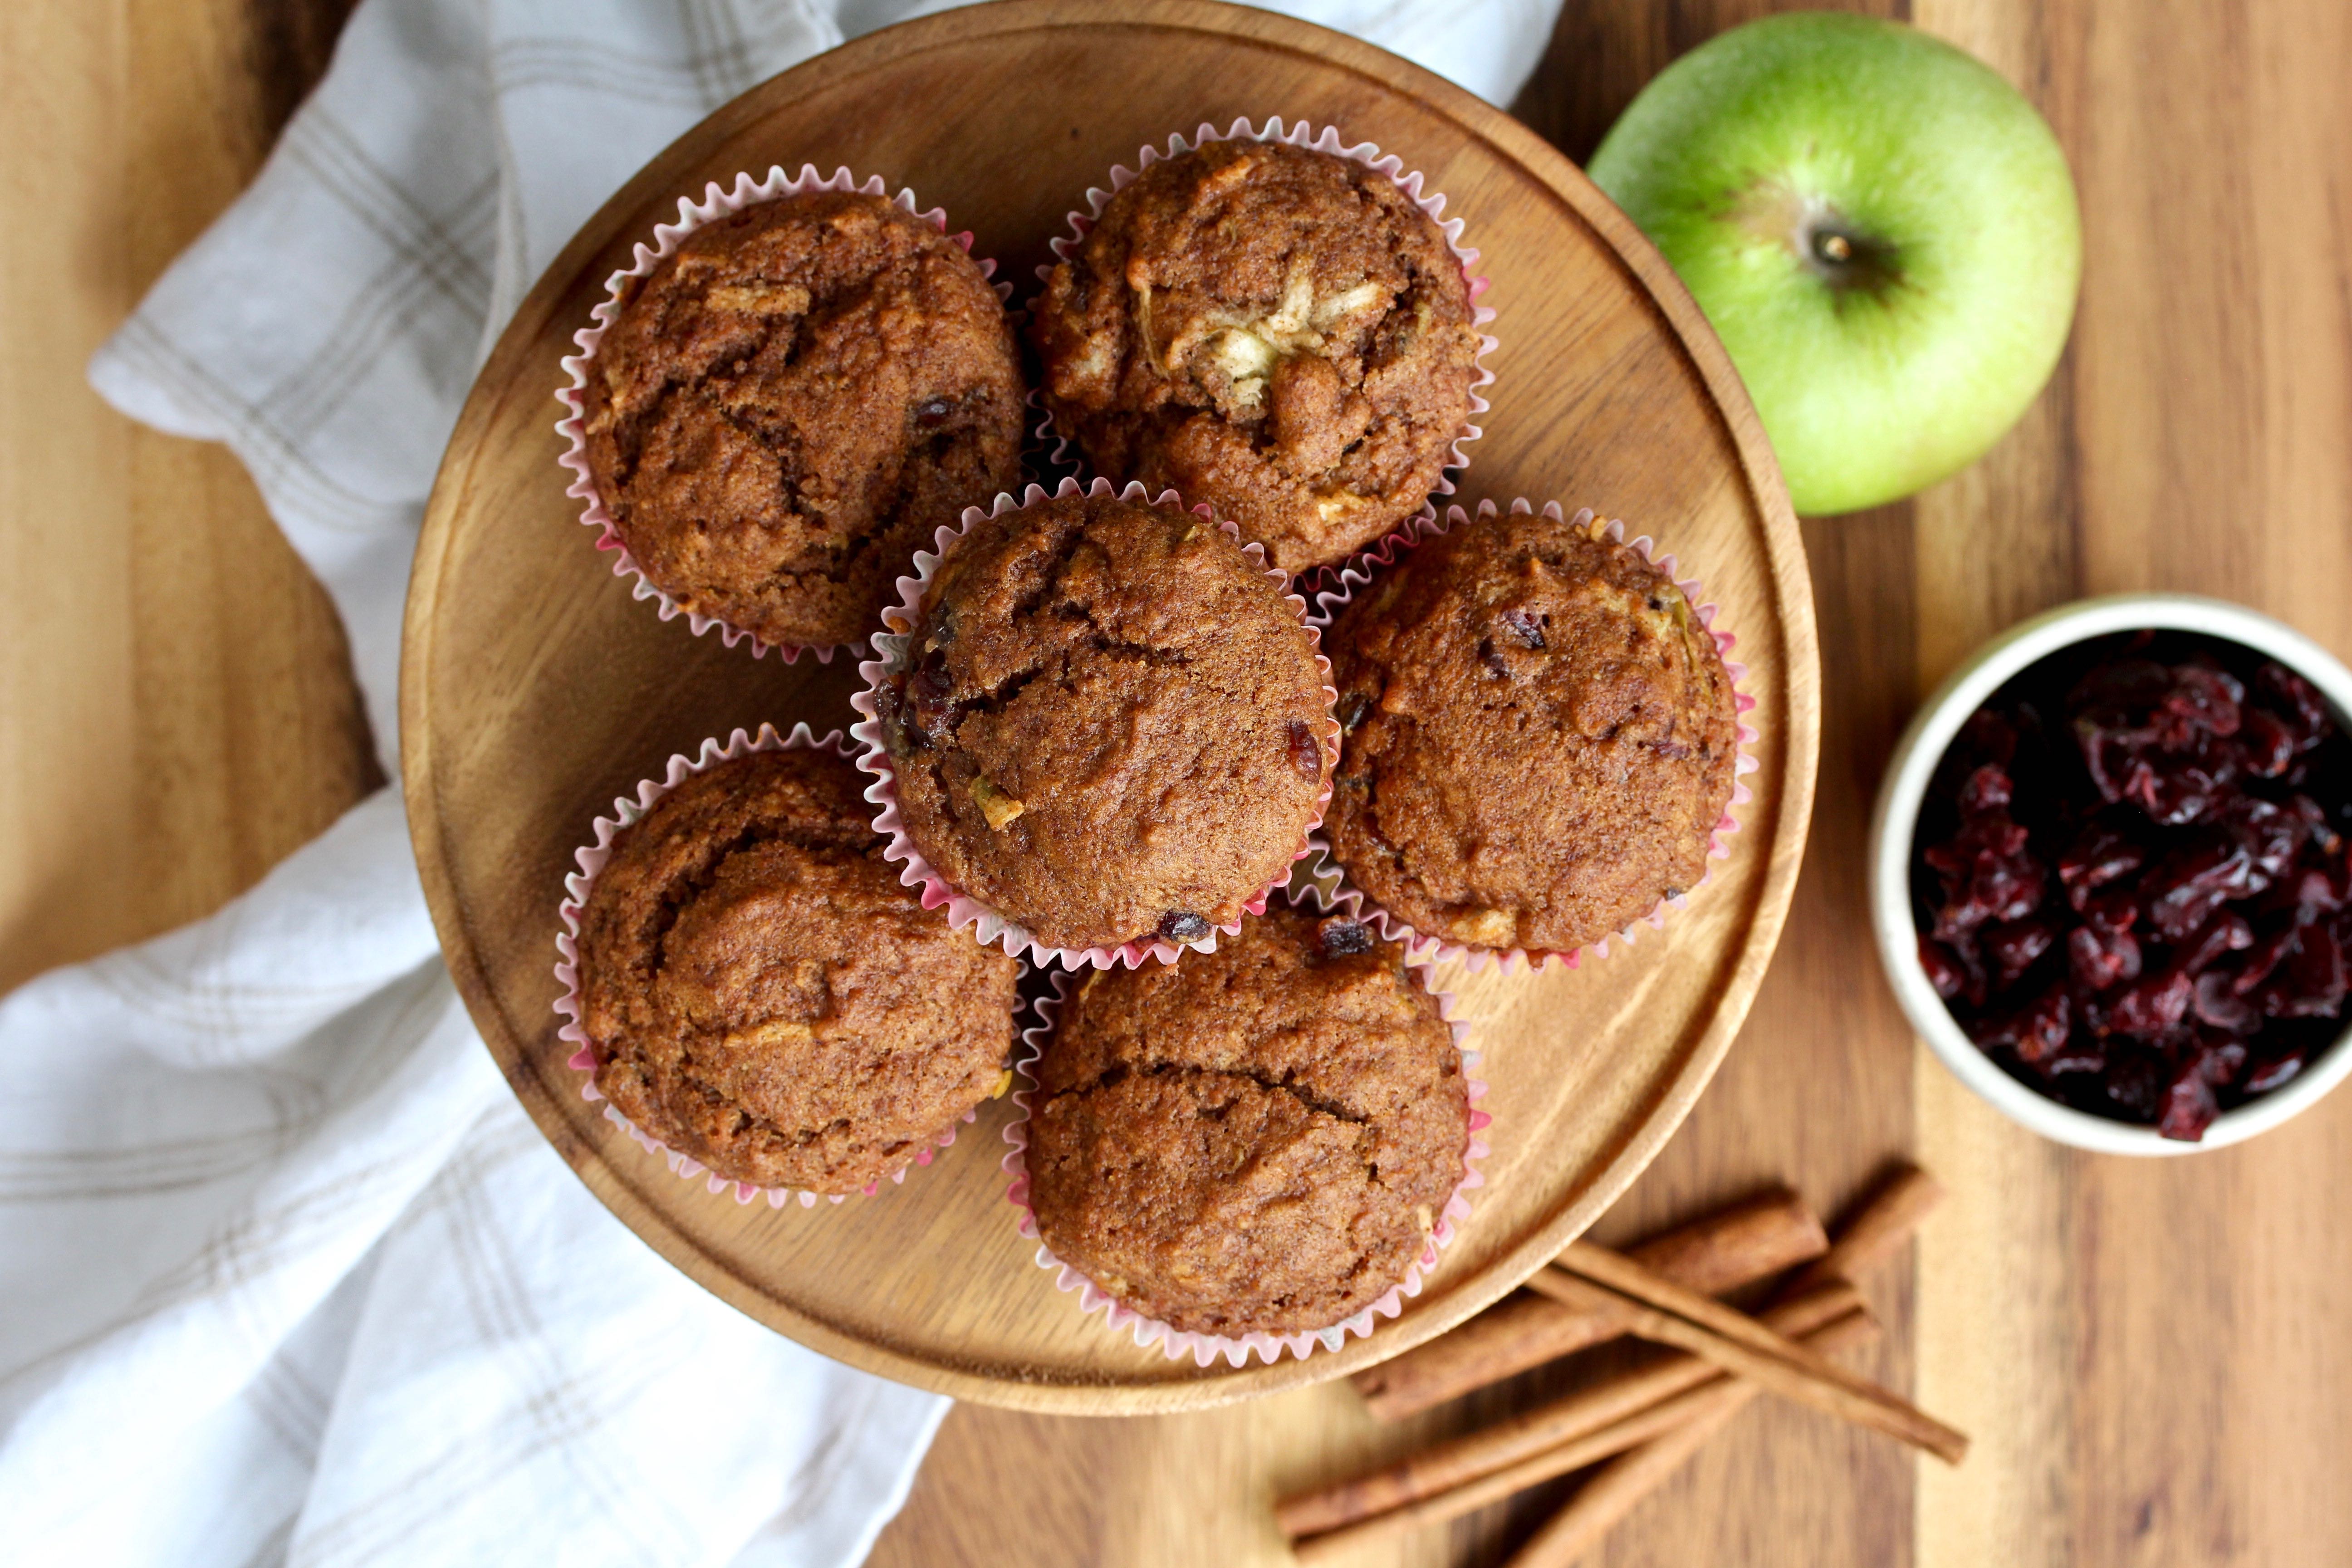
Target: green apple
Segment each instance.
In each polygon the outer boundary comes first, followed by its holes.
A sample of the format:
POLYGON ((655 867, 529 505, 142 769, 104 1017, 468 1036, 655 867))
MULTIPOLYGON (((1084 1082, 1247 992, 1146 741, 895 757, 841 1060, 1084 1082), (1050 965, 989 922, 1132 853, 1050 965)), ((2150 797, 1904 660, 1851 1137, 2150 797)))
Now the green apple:
POLYGON ((2080 216, 2065 158, 2045 121, 2007 81, 1968 55, 1901 23, 1805 12, 1762 20, 1722 35, 1678 60, 1643 89, 1594 153, 1589 174, 1656 244, 1709 318, 1750 393, 1801 512, 1832 513, 1879 505, 1943 479, 1983 453, 2021 416, 2057 363, 2071 321, 2080 273, 2080 216))

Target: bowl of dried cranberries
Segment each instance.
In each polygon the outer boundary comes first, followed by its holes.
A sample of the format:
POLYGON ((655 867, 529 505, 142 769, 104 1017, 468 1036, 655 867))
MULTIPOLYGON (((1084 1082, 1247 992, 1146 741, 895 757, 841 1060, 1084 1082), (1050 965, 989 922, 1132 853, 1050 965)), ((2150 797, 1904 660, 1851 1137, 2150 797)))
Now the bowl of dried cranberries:
POLYGON ((2012 1120, 2059 1142, 2100 1152, 2162 1155, 2231 1144, 2278 1124, 2316 1100, 2352 1069, 2352 671, 2305 636, 2243 606, 2186 595, 2132 595, 2078 602, 2020 625, 1979 651, 1925 704, 1899 745, 1882 786, 1872 832, 1872 918, 1882 957, 1905 1012, 1949 1069, 2012 1120))

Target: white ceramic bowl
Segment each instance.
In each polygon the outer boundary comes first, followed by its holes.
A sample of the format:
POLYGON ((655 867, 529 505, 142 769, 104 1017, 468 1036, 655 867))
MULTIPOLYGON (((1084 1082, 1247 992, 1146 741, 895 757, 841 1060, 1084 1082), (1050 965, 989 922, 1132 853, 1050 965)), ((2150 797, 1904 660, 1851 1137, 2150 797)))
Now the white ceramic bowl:
POLYGON ((1918 962, 1910 888, 1911 845, 1923 795, 1948 745, 1968 719, 2006 681, 2049 653, 2092 637, 2143 628, 2205 633, 2259 650, 2304 677, 2325 696, 2339 725, 2352 731, 2352 671, 2312 639, 2275 620, 2237 605, 2190 595, 2118 595, 2072 603, 2020 624, 1975 652, 1920 709, 1896 749, 1879 793, 1870 835, 1872 920, 1884 964, 1905 1013, 1945 1065, 1967 1086, 2012 1120, 2053 1140, 2095 1152, 2137 1155, 2180 1155, 2234 1144, 2285 1121, 2321 1099, 2352 1070, 2351 1027, 2285 1085, 2217 1117, 2198 1143, 2163 1138, 2154 1129, 2102 1119, 2046 1098, 2005 1073, 1972 1042, 1949 1014, 1918 962))

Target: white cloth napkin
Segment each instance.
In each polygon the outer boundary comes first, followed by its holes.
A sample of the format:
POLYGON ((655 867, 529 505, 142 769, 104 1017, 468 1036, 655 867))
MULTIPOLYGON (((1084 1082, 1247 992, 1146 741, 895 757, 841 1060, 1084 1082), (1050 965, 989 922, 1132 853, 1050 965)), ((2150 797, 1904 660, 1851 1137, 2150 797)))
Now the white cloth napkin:
MULTIPOLYGON (((155 942, 37 979, 0 1003, 0 1056, 9 1093, 0 1139, 0 1555, 12 1564, 676 1563, 851 1567, 902 1500, 946 1401, 852 1372, 770 1333, 678 1277, 601 1208, 536 1135, 477 1040, 438 960, 394 791, 374 795, 219 915, 155 942)), ((375 735, 393 748, 399 616, 416 527, 440 452, 478 361, 531 279, 614 187, 695 120, 757 81, 865 29, 944 5, 911 0, 363 0, 319 90, 298 115, 251 190, 166 274, 90 366, 94 385, 121 410, 168 431, 229 443, 341 612, 375 735)), ((1365 36, 1507 103, 1542 49, 1558 0, 1301 0, 1280 8, 1365 36)))

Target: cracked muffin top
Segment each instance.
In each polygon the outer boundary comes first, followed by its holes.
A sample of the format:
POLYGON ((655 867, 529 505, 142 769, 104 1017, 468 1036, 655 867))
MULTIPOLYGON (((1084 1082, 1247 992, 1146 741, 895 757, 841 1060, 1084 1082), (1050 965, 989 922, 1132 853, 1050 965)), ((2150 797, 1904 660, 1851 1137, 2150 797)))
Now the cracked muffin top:
POLYGON ((1211 953, 1188 953, 1178 965, 1093 973, 1073 983, 1044 1058, 1032 1070, 1041 1085, 1029 1132, 1030 1201, 1045 1245, 1122 1302, 1182 1330, 1225 1335, 1297 1332, 1328 1328, 1362 1310, 1404 1278, 1461 1178, 1470 1114, 1461 1058, 1434 1000, 1403 965, 1402 950, 1344 917, 1326 918, 1277 902, 1211 953))
POLYGON ((1018 484, 1024 392, 1008 322, 997 292, 961 245, 885 198, 856 192, 818 192, 759 204, 696 229, 646 276, 628 282, 617 314, 587 368, 583 394, 586 457, 596 489, 644 575, 679 605, 781 645, 831 646, 863 638, 911 555, 963 510, 1018 484))
POLYGON ((829 1194, 854 1192, 903 1167, 966 1112, 1007 1087, 1018 963, 973 942, 922 906, 885 859, 856 766, 826 752, 755 752, 688 778, 619 836, 580 913, 579 982, 597 1087, 642 1130, 730 1180, 829 1194))
POLYGON ((1072 257, 1053 268, 1030 328, 1043 362, 1045 404, 1100 473, 1206 500, 1293 574, 1340 560, 1391 530, 1423 506, 1465 425, 1479 342, 1465 273, 1437 225, 1382 174, 1349 159, 1281 143, 1219 142, 1150 166, 1114 196, 1072 257))
POLYGON ((1066 495, 974 522, 947 554, 926 590, 903 669, 876 695, 905 831, 942 878, 1051 946, 1077 949, 1158 940, 1189 943, 1241 917, 1245 900, 1287 873, 1323 795, 1331 722, 1324 679, 1299 614, 1236 542, 1198 514, 1102 496, 1066 495))
POLYGON ((1617 931, 1698 881, 1735 784, 1736 694, 1715 641, 1676 584, 1630 548, 1545 515, 1517 513, 1464 521, 1412 551, 1343 608, 1327 635, 1345 740, 1324 832, 1354 885, 1421 932, 1475 946, 1568 952, 1617 931))

